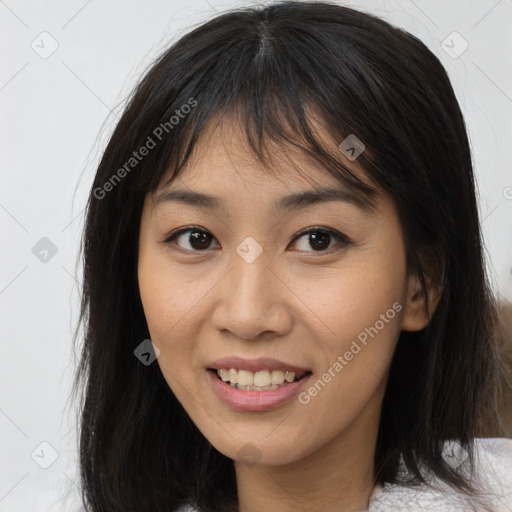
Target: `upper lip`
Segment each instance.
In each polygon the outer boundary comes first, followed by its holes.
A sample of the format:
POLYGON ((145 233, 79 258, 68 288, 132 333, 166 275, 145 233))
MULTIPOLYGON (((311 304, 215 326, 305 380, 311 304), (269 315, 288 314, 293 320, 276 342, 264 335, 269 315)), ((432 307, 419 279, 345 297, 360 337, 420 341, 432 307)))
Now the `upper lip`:
POLYGON ((248 370, 253 372, 265 370, 271 370, 292 371, 299 374, 312 371, 307 368, 295 364, 268 358, 246 359, 238 357, 224 357, 211 362, 207 366, 208 368, 215 369, 227 369, 248 370))

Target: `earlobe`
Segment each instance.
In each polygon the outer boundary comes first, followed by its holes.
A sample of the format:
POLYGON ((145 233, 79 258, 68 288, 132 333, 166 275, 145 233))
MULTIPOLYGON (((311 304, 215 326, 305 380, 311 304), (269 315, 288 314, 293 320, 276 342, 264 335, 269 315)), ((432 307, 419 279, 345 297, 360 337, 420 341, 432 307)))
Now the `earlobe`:
POLYGON ((410 275, 408 278, 404 311, 402 319, 402 330, 407 331, 419 331, 428 325, 440 299, 442 292, 442 287, 426 277, 427 296, 426 297, 418 275, 410 275), (428 309, 426 302, 428 300, 428 309))

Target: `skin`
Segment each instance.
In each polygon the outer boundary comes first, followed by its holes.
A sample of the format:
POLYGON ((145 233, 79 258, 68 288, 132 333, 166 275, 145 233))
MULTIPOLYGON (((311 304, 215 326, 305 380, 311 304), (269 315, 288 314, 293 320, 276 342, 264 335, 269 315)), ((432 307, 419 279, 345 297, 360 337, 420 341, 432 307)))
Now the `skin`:
MULTIPOLYGON (((210 129, 197 147, 184 173, 169 186, 163 182, 155 194, 146 196, 140 226, 138 275, 141 297, 152 341, 161 351, 157 361, 169 386, 204 436, 221 452, 235 461, 240 512, 268 510, 321 512, 366 509, 374 485, 373 462, 379 418, 392 355, 401 329, 418 330, 427 324, 422 296, 416 277, 407 275, 404 243, 395 205, 381 190, 371 212, 345 201, 323 202, 287 212, 277 210, 273 203, 283 195, 327 185, 340 188, 340 183, 296 150, 276 148, 273 166, 281 178, 272 178, 245 148, 241 129, 227 117, 216 130, 210 129), (313 382, 331 367, 364 329, 374 325, 397 302, 403 307, 322 390, 305 405, 296 399, 276 409, 262 412, 241 412, 230 408, 213 392, 206 366, 219 357, 274 358, 311 369, 313 382), (220 198, 227 211, 218 211, 173 201, 154 202, 164 189, 203 192, 220 198), (320 249, 309 241, 308 234, 293 242, 300 230, 316 226, 333 229, 351 239, 348 245, 331 236, 320 249), (253 237, 264 251, 250 264, 237 254, 236 249, 247 236, 253 237), (202 245, 189 238, 195 229, 166 244, 162 241, 172 232, 196 225, 211 235, 202 245), (250 441, 260 460, 249 465, 239 452, 250 441)), ((345 158, 324 132, 324 141, 345 158)))

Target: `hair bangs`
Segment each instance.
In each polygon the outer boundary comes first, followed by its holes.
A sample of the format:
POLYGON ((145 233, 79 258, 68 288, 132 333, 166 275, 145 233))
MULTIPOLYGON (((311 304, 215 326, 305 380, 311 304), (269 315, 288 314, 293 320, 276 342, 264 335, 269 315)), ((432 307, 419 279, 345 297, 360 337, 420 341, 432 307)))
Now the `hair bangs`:
MULTIPOLYGON (((165 115, 169 115, 179 104, 186 104, 188 91, 192 91, 190 97, 197 98, 197 106, 167 139, 160 162, 142 177, 140 189, 154 193, 166 177, 165 185, 169 185, 185 171, 196 147, 226 123, 234 123, 235 129, 246 136, 244 149, 255 158, 273 178, 281 179, 275 162, 286 157, 288 161, 300 174, 307 175, 304 168, 310 166, 322 169, 344 184, 358 199, 365 208, 372 209, 377 191, 371 184, 371 177, 377 173, 370 148, 366 147, 356 162, 351 162, 339 148, 340 142, 352 133, 347 126, 355 124, 349 119, 345 128, 338 123, 329 123, 325 105, 311 93, 305 94, 307 84, 299 73, 290 74, 286 80, 281 79, 291 71, 278 60, 268 55, 265 61, 260 54, 263 47, 268 54, 268 46, 261 46, 249 67, 227 77, 221 69, 233 64, 219 62, 205 77, 192 77, 190 82, 167 109, 165 115), (196 94, 194 88, 200 87, 196 94)), ((338 105, 338 109, 345 110, 350 114, 349 106, 338 105)))

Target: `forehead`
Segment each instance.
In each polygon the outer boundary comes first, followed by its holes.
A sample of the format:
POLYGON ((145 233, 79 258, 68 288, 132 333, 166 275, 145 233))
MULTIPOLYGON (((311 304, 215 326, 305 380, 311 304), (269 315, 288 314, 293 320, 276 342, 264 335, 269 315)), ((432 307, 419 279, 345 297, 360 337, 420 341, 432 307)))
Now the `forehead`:
MULTIPOLYGON (((270 193, 277 190, 301 190, 325 186, 339 188, 343 181, 333 176, 306 147, 295 141, 273 140, 269 137, 265 138, 263 149, 258 156, 249 144, 245 125, 232 114, 221 118, 217 117, 211 120, 203 131, 186 165, 176 179, 172 169, 161 180, 158 190, 175 188, 177 182, 204 187, 244 187, 256 193, 260 191, 270 193)), ((311 120, 316 139, 320 140, 325 150, 360 180, 371 188, 376 189, 375 185, 356 162, 350 162, 338 148, 338 144, 330 135, 328 129, 317 120, 311 120)))

